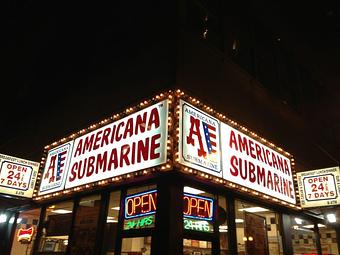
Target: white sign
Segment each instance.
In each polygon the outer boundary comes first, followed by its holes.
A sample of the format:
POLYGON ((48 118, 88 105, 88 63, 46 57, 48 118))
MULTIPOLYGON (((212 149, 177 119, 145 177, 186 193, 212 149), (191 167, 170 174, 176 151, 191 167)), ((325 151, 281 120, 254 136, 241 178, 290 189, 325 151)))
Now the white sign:
POLYGON ((70 188, 89 183, 109 178, 166 163, 166 154, 167 131, 168 101, 165 100, 115 122, 100 128, 80 137, 75 140, 67 178, 65 188, 70 188))
POLYGON ((223 178, 227 180, 240 185, 263 193, 268 195, 293 204, 296 203, 293 180, 290 160, 286 157, 226 124, 221 123, 221 138, 222 156, 223 178))
POLYGON ((73 144, 73 140, 68 142, 50 150, 48 153, 43 173, 39 190, 39 195, 47 194, 53 192, 59 191, 64 189, 65 182, 67 174, 69 163, 71 156, 73 144))
POLYGON ((339 197, 340 189, 340 174, 339 167, 334 167, 330 168, 327 168, 304 172, 297 173, 298 182, 301 206, 306 208, 307 207, 315 207, 336 205, 340 204, 340 195, 339 197))
POLYGON ((0 153, 0 193, 18 196, 31 198, 33 194, 35 184, 39 167, 39 163, 23 159, 5 155, 0 153))
POLYGON ((166 163, 167 152, 166 152, 168 120, 168 99, 154 105, 84 135, 79 137, 73 141, 68 142, 50 150, 48 154, 42 179, 38 195, 42 195, 58 191, 109 178, 166 163))
POLYGON ((217 176, 221 177, 222 175, 220 157, 220 138, 219 121, 211 116, 189 104, 181 100, 180 103, 181 110, 180 121, 180 143, 179 145, 180 163, 188 166, 208 173, 217 176))

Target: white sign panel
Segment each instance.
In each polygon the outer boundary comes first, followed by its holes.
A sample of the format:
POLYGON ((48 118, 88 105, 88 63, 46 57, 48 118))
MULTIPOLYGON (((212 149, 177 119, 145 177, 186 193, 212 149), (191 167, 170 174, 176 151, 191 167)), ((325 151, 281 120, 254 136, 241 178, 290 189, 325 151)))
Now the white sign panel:
POLYGON ((33 194, 35 184, 39 167, 39 163, 23 159, 5 155, 0 153, 0 193, 18 196, 31 198, 33 194))
POLYGON ((39 190, 39 195, 41 195, 63 190, 64 188, 66 178, 73 145, 73 140, 68 142, 50 150, 47 155, 47 157, 43 173, 39 190))
POLYGON ((75 139, 69 167, 68 175, 66 181, 65 188, 70 188, 89 183, 109 178, 162 164, 166 162, 166 155, 168 103, 169 101, 165 100, 115 122, 100 128, 75 139))
POLYGON ((336 205, 340 204, 340 199, 339 195, 340 191, 340 174, 339 167, 333 167, 331 168, 327 168, 304 172, 297 173, 298 182, 301 206, 306 208, 307 207, 316 207, 325 206, 336 205))
POLYGON ((286 157, 244 134, 226 124, 221 123, 221 136, 222 158, 223 178, 227 180, 240 185, 257 191, 290 203, 294 204, 296 203, 291 165, 290 160, 286 157))
POLYGON ((179 146, 180 158, 180 163, 196 169, 201 170, 210 174, 221 177, 222 175, 220 153, 220 128, 218 120, 182 100, 180 102, 181 111, 180 120, 180 142, 179 146))

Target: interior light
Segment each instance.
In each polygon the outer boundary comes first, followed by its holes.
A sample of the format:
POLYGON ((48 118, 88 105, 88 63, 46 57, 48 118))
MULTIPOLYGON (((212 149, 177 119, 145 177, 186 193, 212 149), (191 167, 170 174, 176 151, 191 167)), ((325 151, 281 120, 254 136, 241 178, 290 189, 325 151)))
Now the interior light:
POLYGON ((250 207, 248 208, 243 208, 238 210, 240 211, 244 211, 252 213, 259 212, 264 212, 269 210, 261 207, 250 207))
POLYGON ((190 187, 186 186, 184 188, 184 192, 187 193, 193 194, 196 195, 203 193, 205 193, 205 191, 204 191, 190 187))
POLYGON ((294 219, 297 224, 301 225, 303 222, 303 220, 299 218, 296 218, 294 219))
POLYGON ((7 221, 7 216, 4 214, 0 214, 0 223, 3 223, 7 221))
POLYGON ((117 207, 113 207, 110 209, 114 210, 118 210, 119 212, 120 208, 118 205, 117 207))
POLYGON ((242 219, 235 219, 235 223, 243 223, 245 221, 242 219))
POLYGON ((223 225, 219 226, 219 232, 228 232, 228 226, 226 225, 223 225))
POLYGON ((15 217, 11 217, 9 221, 10 224, 13 224, 14 222, 15 217))
POLYGON ((329 223, 335 223, 336 221, 336 215, 333 213, 329 213, 331 214, 327 214, 326 216, 329 223))
POLYGON ((52 210, 51 212, 59 214, 63 214, 72 213, 72 211, 63 209, 59 209, 55 210, 52 210))
POLYGON ((22 219, 23 218, 17 218, 17 224, 21 223, 22 219))

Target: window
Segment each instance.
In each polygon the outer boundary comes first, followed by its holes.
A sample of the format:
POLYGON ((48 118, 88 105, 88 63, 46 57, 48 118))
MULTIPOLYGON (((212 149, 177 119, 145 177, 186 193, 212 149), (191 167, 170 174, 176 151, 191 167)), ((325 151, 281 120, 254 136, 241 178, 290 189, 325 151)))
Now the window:
POLYGON ((95 254, 95 246, 97 231, 98 221, 100 209, 101 201, 101 195, 94 195, 88 197, 82 198, 79 202, 76 212, 75 223, 74 221, 71 250, 70 254, 75 255, 91 254, 95 254))
POLYGON ((301 218, 298 216, 293 216, 291 217, 292 227, 292 237, 293 243, 292 241, 293 246, 294 254, 308 254, 313 253, 317 254, 316 241, 316 236, 314 231, 314 227, 313 223, 305 219, 301 218))
POLYGON ((237 238, 237 246, 238 254, 265 254, 276 255, 283 254, 281 234, 279 230, 278 217, 277 213, 261 206, 238 200, 235 200, 235 218, 237 238))
MULTIPOLYGON (((12 255, 27 254, 31 254, 34 241, 36 236, 37 228, 38 223, 40 215, 40 209, 36 209, 32 210, 25 211, 20 213, 15 223, 16 223, 16 229, 12 245, 11 254, 12 255), (19 234, 22 233, 23 235, 19 234)), ((15 221, 13 216, 12 220, 15 221)))
POLYGON ((43 224, 42 236, 40 242, 38 251, 41 253, 52 252, 57 252, 60 254, 65 254, 66 250, 69 240, 69 235, 71 228, 72 221, 73 201, 68 201, 49 206, 46 210, 46 215, 43 224))
POLYGON ((102 254, 109 255, 113 255, 114 253, 116 242, 118 226, 119 217, 120 205, 120 191, 114 191, 116 192, 111 192, 106 221, 103 238, 102 254))

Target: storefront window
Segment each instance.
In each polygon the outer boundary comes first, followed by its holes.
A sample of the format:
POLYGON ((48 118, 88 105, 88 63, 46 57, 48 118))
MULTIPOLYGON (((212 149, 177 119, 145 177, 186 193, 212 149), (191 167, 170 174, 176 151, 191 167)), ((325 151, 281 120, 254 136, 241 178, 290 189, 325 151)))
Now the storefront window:
POLYGON ((66 249, 68 244, 72 220, 73 203, 72 201, 64 202, 49 206, 46 210, 46 215, 43 224, 42 236, 40 241, 39 250, 39 254, 50 254, 57 253, 61 255, 66 253, 66 249))
POLYGON ((122 238, 122 250, 121 255, 150 255, 151 253, 151 235, 146 237, 122 238))
POLYGON ((183 239, 183 255, 211 255, 212 253, 212 243, 208 241, 199 240, 187 239, 183 239))
POLYGON ((114 251, 116 243, 118 224, 119 219, 120 203, 120 191, 114 191, 116 192, 111 192, 106 221, 103 238, 103 255, 114 255, 114 251))
MULTIPOLYGON (((32 254, 32 250, 33 244, 35 240, 40 214, 40 209, 36 209, 32 210, 25 211, 20 213, 16 221, 16 228, 14 237, 11 250, 11 255, 19 255, 32 254)), ((14 217, 9 219, 14 221, 14 217)))
POLYGON ((218 209, 216 215, 217 221, 219 226, 220 246, 220 255, 227 255, 229 254, 228 243, 228 234, 227 215, 227 206, 225 197, 219 196, 218 203, 218 209))
POLYGON ((183 207, 184 205, 183 212, 183 226, 185 230, 194 231, 204 232, 208 232, 212 233, 214 230, 213 224, 214 220, 214 211, 216 207, 214 197, 213 195, 201 190, 192 187, 184 186, 183 207))
POLYGON ((333 229, 327 226, 320 224, 318 224, 319 231, 320 235, 320 239, 322 251, 322 254, 326 254, 339 255, 337 242, 336 235, 336 231, 333 229))
POLYGON ((155 226, 156 215, 157 195, 157 190, 155 185, 150 185, 152 186, 147 186, 129 189, 126 197, 124 200, 125 209, 124 212, 124 230, 126 230, 152 228, 155 226))
POLYGON ((71 254, 74 255, 95 254, 95 246, 97 230, 99 213, 100 211, 101 199, 100 195, 95 195, 93 196, 85 197, 80 200, 76 211, 76 215, 73 230, 73 234, 71 250, 71 254))
POLYGON ((263 254, 276 255, 283 254, 281 234, 279 230, 278 217, 277 213, 261 206, 238 200, 236 200, 235 211, 235 218, 237 237, 237 246, 238 254, 242 255, 247 254, 263 254))
POLYGON ((292 227, 292 242, 294 253, 295 254, 317 254, 316 240, 316 236, 314 231, 314 227, 313 223, 297 216, 293 216, 291 217, 292 227))

